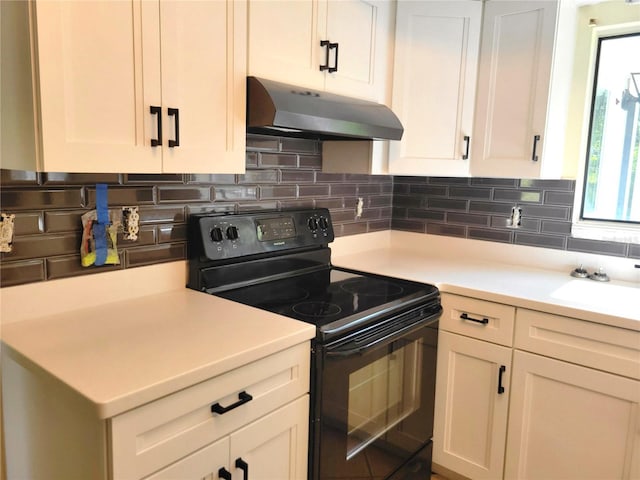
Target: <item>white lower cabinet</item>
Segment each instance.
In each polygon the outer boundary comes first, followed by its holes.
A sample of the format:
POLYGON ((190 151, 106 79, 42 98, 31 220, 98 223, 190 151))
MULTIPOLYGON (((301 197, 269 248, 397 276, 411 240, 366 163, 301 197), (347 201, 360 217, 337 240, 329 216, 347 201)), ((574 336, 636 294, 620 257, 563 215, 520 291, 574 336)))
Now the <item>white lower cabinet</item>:
MULTIPOLYGON (((240 478, 250 478, 254 480, 302 480, 307 478, 309 406, 309 395, 304 396, 294 402, 232 434, 230 447, 231 457, 231 468, 238 468, 237 459, 246 462, 251 473, 240 478)), ((238 478, 235 473, 233 478, 238 478)))
POLYGON ((222 471, 229 472, 229 438, 224 438, 196 452, 153 475, 146 478, 149 480, 166 480, 184 478, 194 478, 210 480, 220 478, 222 471))
POLYGON ((631 480, 640 478, 640 332, 524 309, 517 309, 514 360, 505 470, 505 478, 521 480, 578 479, 620 479, 631 480))
POLYGON ((524 480, 640 479, 640 332, 582 320, 446 293, 442 295, 443 314, 440 326, 434 433, 434 471, 440 467, 469 478, 524 480), (501 378, 500 367, 506 367, 501 378), (498 394, 498 386, 505 388, 498 394))
POLYGON ((164 479, 175 478, 171 472, 175 468, 186 472, 181 478, 198 480, 224 467, 228 471, 238 470, 236 459, 246 462, 252 470, 251 478, 297 479, 306 476, 306 455, 308 438, 309 344, 302 344, 234 370, 115 417, 111 421, 113 479, 140 479, 159 471, 151 478, 164 479), (217 442, 228 440, 228 452, 221 461, 213 456, 206 465, 201 465, 199 452, 203 448, 218 452, 217 442), (278 475, 270 477, 264 473, 274 468, 278 470, 278 475), (194 471, 187 470, 193 459, 194 471), (199 477, 202 466, 207 473, 199 477))
POLYGON ((509 376, 511 372, 511 348, 505 347, 447 332, 441 331, 439 336, 437 390, 435 407, 434 448, 433 458, 434 462, 456 472, 471 478, 500 478, 502 474, 509 396, 509 376))
POLYGON ((470 478, 501 478, 503 470, 510 386, 512 348, 515 308, 511 306, 462 296, 442 293, 443 312, 440 325, 436 387, 433 460, 435 464, 470 478))
POLYGON ((308 394, 228 436, 209 445, 164 469, 150 476, 145 480, 206 479, 245 478, 271 480, 306 479, 307 471, 308 410, 309 406, 308 394))
POLYGON ((640 382, 530 353, 515 351, 505 473, 505 478, 521 480, 536 479, 640 479, 640 382))
POLYGON ((33 371, 11 356, 3 356, 3 382, 12 387, 3 389, 3 406, 8 480, 137 480, 173 480, 252 479, 303 480, 307 475, 310 367, 310 344, 305 342, 257 360, 106 419, 97 418, 95 407, 87 399, 55 379, 33 371))

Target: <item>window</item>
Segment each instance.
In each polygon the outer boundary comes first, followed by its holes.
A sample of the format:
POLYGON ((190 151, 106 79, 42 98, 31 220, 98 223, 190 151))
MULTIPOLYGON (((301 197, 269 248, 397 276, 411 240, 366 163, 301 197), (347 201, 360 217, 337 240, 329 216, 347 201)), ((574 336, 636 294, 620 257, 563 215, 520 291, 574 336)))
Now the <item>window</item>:
POLYGON ((592 94, 590 100, 591 107, 579 220, 572 232, 578 236, 640 243, 640 60, 640 32, 597 37, 592 94), (586 229, 599 231, 596 235, 584 234, 586 229))
POLYGON ((596 75, 593 92, 582 213, 584 219, 631 222, 640 223, 640 172, 638 168, 638 151, 640 140, 640 34, 599 38, 598 45, 596 75))

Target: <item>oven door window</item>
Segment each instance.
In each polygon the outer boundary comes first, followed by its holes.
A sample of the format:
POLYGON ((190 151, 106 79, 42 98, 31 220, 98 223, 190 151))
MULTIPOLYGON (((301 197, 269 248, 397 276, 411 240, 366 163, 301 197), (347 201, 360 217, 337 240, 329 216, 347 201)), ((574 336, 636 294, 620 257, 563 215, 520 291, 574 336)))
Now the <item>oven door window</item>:
POLYGON ((416 340, 386 355, 355 371, 349 375, 349 387, 347 421, 347 449, 346 456, 348 460, 402 421, 420 407, 420 388, 421 352, 419 341, 416 340))
POLYGON ((319 450, 317 464, 320 479, 386 478, 430 441, 432 435, 437 341, 437 327, 421 328, 393 342, 354 352, 332 352, 328 346, 323 356, 320 409, 319 450))

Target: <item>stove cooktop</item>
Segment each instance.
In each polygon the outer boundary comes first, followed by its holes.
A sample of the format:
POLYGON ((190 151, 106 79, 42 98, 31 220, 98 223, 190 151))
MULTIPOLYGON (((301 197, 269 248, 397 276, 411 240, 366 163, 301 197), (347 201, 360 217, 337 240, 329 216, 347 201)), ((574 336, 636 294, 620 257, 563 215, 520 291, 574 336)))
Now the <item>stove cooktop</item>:
POLYGON ((403 323, 410 323, 415 318, 441 312, 439 290, 431 285, 335 267, 331 266, 331 252, 328 244, 335 238, 329 209, 318 209, 232 214, 203 214, 190 217, 188 250, 189 266, 188 287, 248 305, 313 324, 317 327, 317 339, 327 342, 358 330, 382 327, 401 328, 403 323))
POLYGON ((318 271, 216 293, 218 296, 310 323, 315 324, 321 332, 328 333, 346 326, 352 327, 375 316, 387 315, 400 308, 407 308, 415 303, 428 301, 432 298, 439 301, 438 289, 431 285, 351 271, 334 267, 329 267, 318 271))

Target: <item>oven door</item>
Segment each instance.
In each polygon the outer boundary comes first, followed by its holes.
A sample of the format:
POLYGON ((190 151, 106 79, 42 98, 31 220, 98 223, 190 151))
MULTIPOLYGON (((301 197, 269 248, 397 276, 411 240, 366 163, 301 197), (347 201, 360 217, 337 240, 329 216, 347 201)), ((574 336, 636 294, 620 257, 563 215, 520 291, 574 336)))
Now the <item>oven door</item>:
POLYGON ((438 321, 439 313, 419 320, 394 332, 368 332, 363 343, 355 345, 353 340, 345 339, 322 347, 320 381, 316 407, 320 414, 316 421, 315 477, 321 479, 387 478, 395 472, 394 478, 428 478, 431 460, 430 456, 434 406, 438 321), (404 474, 408 466, 417 476, 404 474))

